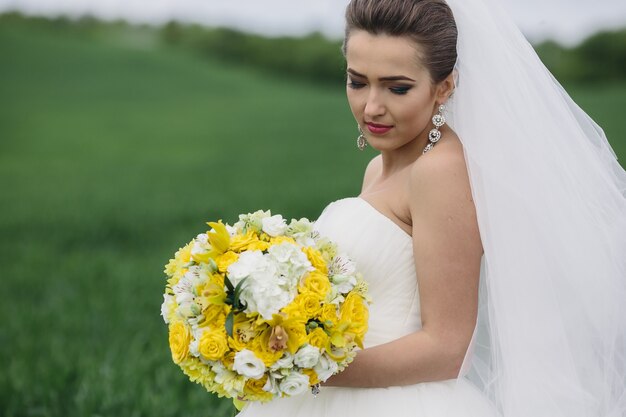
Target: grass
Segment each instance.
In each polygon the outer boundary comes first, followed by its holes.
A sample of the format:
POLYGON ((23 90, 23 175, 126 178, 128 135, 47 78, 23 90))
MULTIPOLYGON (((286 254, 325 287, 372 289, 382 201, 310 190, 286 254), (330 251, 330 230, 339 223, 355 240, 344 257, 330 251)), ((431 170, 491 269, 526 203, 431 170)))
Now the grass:
MULTIPOLYGON (((273 78, 250 69, 225 65, 179 51, 165 50, 149 42, 124 43, 116 39, 88 39, 43 29, 8 24, 0 27, 0 264, 2 268, 2 290, 0 338, 0 414, 7 416, 226 416, 233 412, 228 401, 220 401, 189 381, 170 360, 165 326, 158 315, 164 282, 162 266, 178 247, 204 228, 204 221, 218 219, 233 221, 237 213, 263 208, 292 217, 316 218, 328 201, 358 193, 362 172, 372 152, 359 153, 354 147, 355 128, 340 85, 335 89, 273 78)), ((618 154, 626 159, 626 124, 619 113, 626 103, 626 85, 571 89, 575 99, 604 127, 618 154)))

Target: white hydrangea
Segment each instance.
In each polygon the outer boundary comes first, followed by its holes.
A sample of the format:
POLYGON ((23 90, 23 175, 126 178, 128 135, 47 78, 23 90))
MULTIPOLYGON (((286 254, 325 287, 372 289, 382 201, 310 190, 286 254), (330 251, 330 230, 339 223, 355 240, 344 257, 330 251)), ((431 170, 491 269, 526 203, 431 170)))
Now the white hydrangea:
POLYGON ((312 269, 311 265, 306 256, 297 246, 284 241, 284 243, 272 246, 265 255, 260 251, 247 251, 242 253, 237 261, 230 265, 227 270, 228 277, 235 287, 242 279, 247 278, 240 295, 240 299, 247 304, 246 312, 257 312, 265 319, 269 319, 282 308, 291 302, 297 293, 297 286, 300 279, 305 273, 312 269))
POLYGON ((244 377, 255 379, 260 379, 264 375, 266 368, 264 362, 251 351, 247 349, 243 349, 235 354, 233 366, 233 370, 244 377))
POLYGON ((262 230, 270 236, 274 237, 283 235, 287 229, 287 225, 285 221, 281 215, 274 215, 274 216, 262 218, 261 221, 262 226, 262 230))

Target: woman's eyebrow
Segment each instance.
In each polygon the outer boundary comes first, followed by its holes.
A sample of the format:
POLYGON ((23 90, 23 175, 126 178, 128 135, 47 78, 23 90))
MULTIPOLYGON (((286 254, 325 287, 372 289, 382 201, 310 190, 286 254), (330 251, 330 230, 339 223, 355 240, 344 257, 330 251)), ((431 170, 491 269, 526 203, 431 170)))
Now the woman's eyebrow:
MULTIPOLYGON (((408 77, 401 75, 396 75, 394 76, 381 77, 380 76, 379 81, 396 81, 403 80, 415 82, 416 81, 408 77)), ((366 76, 348 67, 347 72, 352 75, 363 78, 367 78, 366 76)))

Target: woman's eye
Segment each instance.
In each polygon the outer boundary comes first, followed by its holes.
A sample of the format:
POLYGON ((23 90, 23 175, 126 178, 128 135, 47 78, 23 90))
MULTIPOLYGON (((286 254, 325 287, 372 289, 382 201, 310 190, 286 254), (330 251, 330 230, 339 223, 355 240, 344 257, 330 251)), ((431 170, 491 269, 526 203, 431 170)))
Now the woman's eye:
POLYGON ((358 82, 351 80, 348 82, 348 86, 353 89, 358 89, 363 87, 366 85, 363 83, 358 82))
POLYGON ((390 91, 395 94, 402 95, 406 94, 411 88, 410 86, 399 86, 395 87, 390 87, 390 91))

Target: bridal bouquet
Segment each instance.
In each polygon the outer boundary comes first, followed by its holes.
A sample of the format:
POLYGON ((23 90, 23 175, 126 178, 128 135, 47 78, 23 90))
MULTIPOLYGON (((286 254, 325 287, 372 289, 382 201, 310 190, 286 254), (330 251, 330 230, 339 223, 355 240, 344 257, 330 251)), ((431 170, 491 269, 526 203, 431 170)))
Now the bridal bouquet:
POLYGON ((202 384, 206 389, 219 395, 233 398, 239 407, 246 401, 268 401, 277 397, 297 395, 326 380, 346 367, 354 357, 356 347, 361 347, 367 328, 369 300, 366 283, 356 269, 354 262, 340 252, 336 245, 313 230, 313 224, 306 219, 292 220, 288 225, 281 215, 272 215, 268 210, 238 216, 240 220, 232 226, 221 222, 208 222, 211 230, 196 237, 177 252, 164 269, 168 277, 161 314, 169 328, 169 343, 173 360, 192 381, 202 384))

